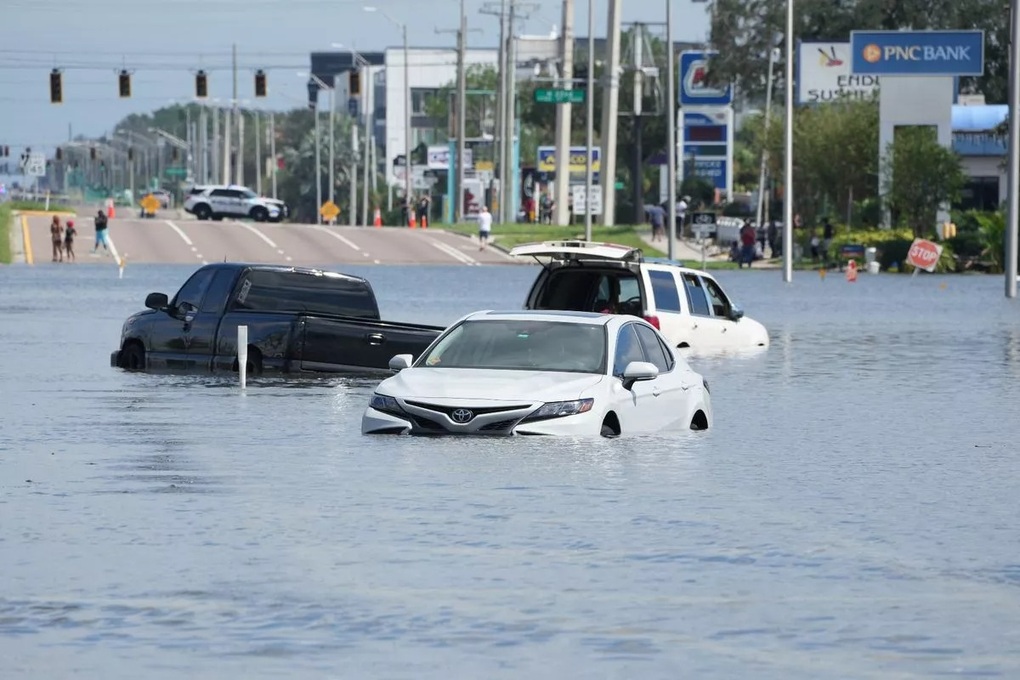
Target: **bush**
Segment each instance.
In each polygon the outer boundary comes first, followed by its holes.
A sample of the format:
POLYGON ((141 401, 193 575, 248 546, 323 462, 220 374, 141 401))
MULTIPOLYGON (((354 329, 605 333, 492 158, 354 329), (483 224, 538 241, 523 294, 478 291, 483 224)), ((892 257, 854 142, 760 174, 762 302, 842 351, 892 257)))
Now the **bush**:
POLYGON ((972 210, 953 214, 953 220, 957 227, 957 236, 947 241, 953 248, 958 257, 960 269, 970 269, 975 268, 995 273, 1003 272, 1004 261, 1005 217, 1003 211, 985 212, 972 210))
MULTIPOLYGON (((860 244, 866 248, 875 247, 877 251, 877 258, 883 271, 896 270, 902 272, 914 269, 905 263, 909 249, 914 239, 912 230, 908 228, 888 229, 856 230, 849 233, 837 231, 837 235, 833 239, 828 252, 830 260, 836 260, 842 245, 860 244)), ((943 243, 943 253, 936 267, 936 272, 951 272, 956 270, 956 260, 953 247, 948 243, 943 243)))

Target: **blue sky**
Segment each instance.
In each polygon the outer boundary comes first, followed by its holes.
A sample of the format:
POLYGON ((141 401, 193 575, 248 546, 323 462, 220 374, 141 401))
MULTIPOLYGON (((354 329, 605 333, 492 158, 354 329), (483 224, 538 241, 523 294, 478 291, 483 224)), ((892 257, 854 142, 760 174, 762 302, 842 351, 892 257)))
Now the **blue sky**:
MULTIPOLYGON (((210 98, 229 98, 232 92, 231 45, 237 44, 240 98, 252 98, 254 69, 267 70, 270 96, 257 104, 265 110, 287 110, 306 101, 305 79, 297 73, 308 68, 309 52, 331 50, 333 42, 367 51, 400 45, 400 31, 379 13, 366 13, 363 6, 374 4, 401 21, 407 20, 411 47, 454 47, 455 35, 435 31, 457 28, 458 0, 4 0, 0 5, 0 144, 19 147, 51 148, 68 138, 69 131, 94 137, 108 130, 123 116, 189 100, 194 90, 194 71, 201 67, 209 73, 210 98), (64 104, 50 105, 48 73, 55 66, 63 69, 64 104), (116 74, 122 67, 132 71, 132 99, 118 99, 116 74)), ((708 33, 707 4, 684 0, 673 0, 674 34, 676 40, 704 40, 708 33)), ((498 39, 498 17, 480 13, 483 6, 498 6, 498 0, 465 0, 469 28, 482 31, 468 34, 469 45, 494 47, 498 39)), ((560 23, 561 4, 537 1, 522 30, 526 34, 545 34, 560 23)), ((624 0, 624 21, 663 22, 666 0, 624 0)), ((575 35, 586 35, 588 0, 575 0, 575 35)), ((607 0, 594 0, 597 35, 605 35, 607 0)))

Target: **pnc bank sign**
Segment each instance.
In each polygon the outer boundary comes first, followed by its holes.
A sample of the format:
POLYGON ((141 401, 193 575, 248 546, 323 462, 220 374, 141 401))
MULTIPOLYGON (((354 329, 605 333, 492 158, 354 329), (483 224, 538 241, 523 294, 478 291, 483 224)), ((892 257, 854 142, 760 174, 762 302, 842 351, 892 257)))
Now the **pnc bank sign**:
POLYGON ((984 31, 853 31, 851 35, 852 73, 856 75, 903 76, 981 76, 984 71, 984 31))

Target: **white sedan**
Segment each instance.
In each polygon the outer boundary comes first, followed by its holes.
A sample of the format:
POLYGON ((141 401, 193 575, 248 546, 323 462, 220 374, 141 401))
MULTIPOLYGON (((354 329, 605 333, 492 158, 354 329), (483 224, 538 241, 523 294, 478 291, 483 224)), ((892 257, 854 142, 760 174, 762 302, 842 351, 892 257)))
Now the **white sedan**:
POLYGON ((544 311, 480 312, 469 314, 445 330, 415 362, 410 355, 395 355, 388 365, 398 373, 379 384, 362 419, 363 434, 574 435, 618 436, 624 433, 646 433, 672 428, 708 429, 713 419, 708 383, 675 352, 652 325, 638 317, 581 312, 544 311))

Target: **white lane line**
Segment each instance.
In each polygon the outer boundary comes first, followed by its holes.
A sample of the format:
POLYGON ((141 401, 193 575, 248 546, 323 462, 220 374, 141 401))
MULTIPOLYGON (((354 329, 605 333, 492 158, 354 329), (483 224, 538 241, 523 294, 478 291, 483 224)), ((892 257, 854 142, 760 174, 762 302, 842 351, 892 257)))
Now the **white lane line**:
POLYGON ((165 223, 173 229, 180 237, 184 241, 186 245, 191 246, 193 251, 195 251, 195 248, 191 240, 181 228, 172 221, 166 220, 165 223))
POLYGON ((277 244, 258 229, 251 225, 240 221, 234 221, 235 224, 248 230, 260 238, 268 245, 273 248, 278 250, 281 255, 283 251, 278 248, 277 244))
POLYGON ((463 263, 469 265, 477 265, 478 263, 473 259, 447 244, 430 239, 430 243, 439 250, 453 257, 463 263))
POLYGON ((360 251, 361 249, 358 245, 338 233, 320 225, 308 225, 312 228, 326 233, 340 241, 349 247, 356 251, 360 251))

